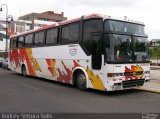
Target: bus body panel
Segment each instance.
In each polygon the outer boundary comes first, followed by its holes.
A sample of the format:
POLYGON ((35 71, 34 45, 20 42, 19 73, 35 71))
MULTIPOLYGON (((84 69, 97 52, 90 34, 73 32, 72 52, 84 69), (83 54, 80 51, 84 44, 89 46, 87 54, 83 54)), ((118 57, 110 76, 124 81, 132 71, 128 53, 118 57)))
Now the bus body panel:
POLYGON ((77 67, 81 67, 85 72, 87 80, 87 88, 92 88, 102 90, 106 90, 105 84, 103 82, 103 70, 92 70, 91 63, 91 56, 86 56, 82 49, 78 44, 73 44, 75 45, 70 45, 58 46, 50 47, 32 48, 12 49, 9 54, 10 56, 9 61, 10 59, 10 64, 11 70, 15 71, 16 72, 21 73, 21 70, 22 64, 25 64, 27 70, 27 74, 32 76, 39 77, 40 77, 53 80, 58 81, 65 83, 72 84, 72 76, 73 72, 77 67))
POLYGON ((37 48, 15 49, 10 50, 10 64, 11 70, 21 73, 21 67, 24 63, 27 69, 27 74, 32 76, 45 78, 48 79, 57 81, 65 83, 72 84, 73 74, 74 70, 78 68, 79 69, 83 69, 84 73, 86 74, 87 82, 87 88, 91 88, 106 91, 118 90, 122 90, 122 84, 120 88, 115 89, 113 88, 115 83, 121 83, 126 80, 150 79, 150 75, 148 74, 144 74, 145 71, 149 71, 149 64, 145 63, 138 64, 106 64, 102 63, 102 67, 101 70, 93 70, 91 64, 91 56, 86 56, 81 48, 78 44, 75 44, 71 46, 76 46, 76 51, 73 47, 71 48, 70 45, 64 45, 63 48, 60 46, 49 47, 37 48), (141 72, 143 73, 135 76, 108 77, 107 74, 110 73, 117 73, 133 72, 137 72, 143 71, 141 72), (57 53, 57 48, 58 50, 61 53, 57 53), (73 49, 73 51, 71 50, 70 49, 73 49), (65 48, 65 50, 62 49, 65 48), (82 57, 80 58, 77 57, 82 57))

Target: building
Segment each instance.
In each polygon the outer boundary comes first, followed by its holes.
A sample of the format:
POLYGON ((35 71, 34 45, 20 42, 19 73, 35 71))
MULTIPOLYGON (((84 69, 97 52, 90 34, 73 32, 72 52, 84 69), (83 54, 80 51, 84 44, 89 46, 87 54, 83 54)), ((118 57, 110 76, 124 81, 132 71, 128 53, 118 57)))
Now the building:
POLYGON ((53 24, 54 22, 58 22, 62 21, 67 20, 67 17, 64 17, 64 13, 62 12, 61 14, 53 12, 54 11, 45 11, 47 12, 39 13, 32 13, 22 16, 21 15, 18 19, 18 21, 10 21, 9 25, 8 26, 8 34, 11 35, 16 34, 14 33, 19 33, 27 31, 41 27, 47 25, 53 24))
MULTIPOLYGON (((5 56, 6 44, 6 22, 4 18, 1 18, 0 21, 0 57, 4 57, 5 56)), ((7 38, 8 38, 8 37, 7 36, 7 38)))
POLYGON ((6 49, 6 43, 8 43, 8 48, 9 46, 9 42, 10 41, 6 42, 6 37, 3 36, 6 35, 6 31, 7 31, 7 36, 9 36, 19 33, 27 31, 34 29, 36 29, 40 27, 52 24, 55 22, 60 22, 68 19, 66 18, 68 17, 64 17, 64 13, 62 11, 59 15, 59 13, 56 13, 52 11, 45 11, 47 12, 39 13, 32 13, 22 16, 19 17, 17 21, 12 18, 10 21, 8 18, 7 24, 8 22, 7 26, 8 28, 6 29, 6 19, 0 19, 0 54, 3 53, 5 53, 6 49))
POLYGON ((48 21, 60 22, 61 21, 67 20, 67 17, 64 17, 64 13, 62 11, 61 14, 53 12, 54 11, 45 11, 47 12, 39 13, 32 13, 19 17, 19 20, 27 20, 31 21, 35 20, 48 21))
POLYGON ((64 13, 62 11, 61 14, 53 12, 54 11, 45 11, 47 12, 39 13, 32 13, 19 17, 19 20, 27 21, 31 21, 32 22, 31 27, 31 29, 34 29, 36 22, 37 21, 52 22, 60 22, 68 19, 66 18, 68 17, 64 17, 64 13))
POLYGON ((150 42, 150 47, 160 46, 160 39, 152 39, 150 42))

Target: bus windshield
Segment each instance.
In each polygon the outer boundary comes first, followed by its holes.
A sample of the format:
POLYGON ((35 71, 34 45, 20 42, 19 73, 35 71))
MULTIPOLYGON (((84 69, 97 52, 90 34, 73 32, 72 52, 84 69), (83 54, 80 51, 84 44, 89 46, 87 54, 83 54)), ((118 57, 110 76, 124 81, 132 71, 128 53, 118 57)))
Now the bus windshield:
POLYGON ((105 26, 104 26, 106 31, 107 30, 114 32, 119 32, 130 33, 134 35, 138 35, 143 36, 145 35, 144 26, 144 25, 137 24, 121 21, 108 20, 106 20, 108 21, 105 21, 105 26))
POLYGON ((106 34, 104 35, 105 51, 105 61, 108 62, 123 63, 132 62, 147 62, 149 61, 148 50, 148 41, 146 37, 143 36, 145 36, 144 31, 144 26, 135 24, 122 22, 116 21, 108 21, 110 22, 106 22, 104 28, 105 28, 106 34), (107 34, 107 31, 112 31, 111 33, 109 32, 107 34), (120 33, 124 32, 123 33, 123 34, 120 33), (109 24, 111 25, 108 25, 109 24))

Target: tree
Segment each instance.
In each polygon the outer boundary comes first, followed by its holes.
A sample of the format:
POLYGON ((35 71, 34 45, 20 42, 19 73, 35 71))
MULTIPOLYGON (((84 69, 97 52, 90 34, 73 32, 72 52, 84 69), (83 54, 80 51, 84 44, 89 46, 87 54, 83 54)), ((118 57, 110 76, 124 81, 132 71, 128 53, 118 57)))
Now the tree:
POLYGON ((160 42, 158 42, 159 46, 154 47, 154 48, 149 50, 149 51, 151 58, 154 58, 159 59, 160 57, 160 42))

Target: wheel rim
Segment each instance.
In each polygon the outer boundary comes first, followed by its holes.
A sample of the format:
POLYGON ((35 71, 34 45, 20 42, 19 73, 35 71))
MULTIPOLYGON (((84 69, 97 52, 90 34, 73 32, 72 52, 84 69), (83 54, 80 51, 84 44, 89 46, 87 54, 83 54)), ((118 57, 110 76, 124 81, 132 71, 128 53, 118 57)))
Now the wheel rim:
POLYGON ((80 74, 79 73, 78 78, 77 84, 78 88, 83 89, 87 88, 86 87, 86 79, 84 74, 80 74))

